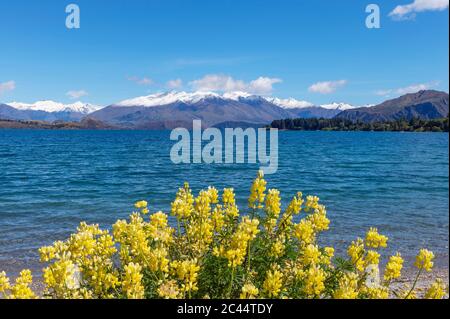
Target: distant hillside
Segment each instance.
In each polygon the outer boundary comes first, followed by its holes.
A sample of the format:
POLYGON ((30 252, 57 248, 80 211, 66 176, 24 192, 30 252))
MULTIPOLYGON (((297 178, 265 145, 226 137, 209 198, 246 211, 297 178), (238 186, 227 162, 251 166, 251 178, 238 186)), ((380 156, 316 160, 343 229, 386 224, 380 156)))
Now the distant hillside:
POLYGON ((345 119, 356 122, 360 121, 368 123, 373 122, 396 121, 394 120, 405 119, 409 120, 414 118, 425 119, 435 119, 447 117, 449 110, 449 93, 432 90, 426 90, 411 94, 407 94, 398 98, 386 101, 378 105, 365 108, 358 108, 344 111, 338 114, 335 118, 345 119))
POLYGON ((118 128, 92 119, 84 119, 79 122, 70 122, 58 121, 54 122, 36 121, 15 120, 5 119, 0 119, 0 129, 33 129, 56 130, 60 129, 63 130, 77 130, 90 129, 94 130, 109 129, 116 129, 118 128))
POLYGON ((293 109, 289 109, 290 113, 296 118, 332 118, 342 112, 341 110, 337 109, 327 109, 322 107, 312 106, 310 107, 299 108, 293 109))
POLYGON ((39 121, 52 122, 56 121, 75 122, 80 121, 88 114, 100 108, 100 107, 86 103, 78 102, 66 105, 52 101, 38 101, 38 102, 31 104, 13 102, 8 104, 0 104, 0 118, 5 119, 31 121, 39 121))
POLYGON ((380 122, 372 122, 368 123, 359 121, 355 122, 350 120, 338 118, 330 119, 309 119, 300 118, 296 119, 292 119, 276 120, 271 123, 270 127, 285 130, 318 131, 385 131, 408 132, 449 132, 449 119, 445 118, 429 120, 417 119, 405 120, 403 119, 394 121, 380 122))

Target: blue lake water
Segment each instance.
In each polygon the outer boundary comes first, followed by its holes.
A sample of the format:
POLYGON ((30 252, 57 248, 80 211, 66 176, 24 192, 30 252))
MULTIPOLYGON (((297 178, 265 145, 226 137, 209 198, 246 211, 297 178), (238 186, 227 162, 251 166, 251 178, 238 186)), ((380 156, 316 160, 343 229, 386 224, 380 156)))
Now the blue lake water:
MULTIPOLYGON (((258 164, 190 164, 175 165, 170 161, 169 152, 174 142, 169 141, 169 131, 52 131, 0 130, 0 268, 14 273, 20 267, 40 268, 36 248, 67 237, 81 221, 100 224, 106 228, 119 218, 127 218, 136 200, 147 199, 152 211, 159 210, 168 211, 177 189, 187 180, 195 192, 209 185, 219 188, 234 187, 241 210, 245 210, 250 185, 258 169, 258 164)), ((385 253, 392 253, 399 249, 405 257, 411 257, 423 246, 435 251, 439 261, 445 263, 448 257, 449 227, 449 165, 448 134, 440 133, 325 132, 279 132, 279 168, 277 173, 266 177, 270 187, 281 189, 284 205, 298 191, 319 196, 326 206, 332 223, 329 231, 322 236, 323 242, 342 248, 357 236, 363 236, 368 227, 374 226, 390 237, 390 247, 385 253)))

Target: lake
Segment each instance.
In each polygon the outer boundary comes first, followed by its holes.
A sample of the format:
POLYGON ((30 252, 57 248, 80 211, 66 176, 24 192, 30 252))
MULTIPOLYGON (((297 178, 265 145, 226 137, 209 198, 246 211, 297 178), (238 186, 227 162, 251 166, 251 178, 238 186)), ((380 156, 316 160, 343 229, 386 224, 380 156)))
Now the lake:
MULTIPOLYGON (((178 188, 187 180, 195 192, 212 184, 217 188, 234 187, 241 211, 245 211, 250 185, 258 170, 258 164, 173 164, 168 154, 174 142, 169 140, 170 131, 62 131, 0 130, 0 268, 14 275, 21 266, 39 270, 37 249, 56 240, 63 240, 74 231, 79 222, 98 223, 106 229, 119 218, 126 218, 133 209, 133 202, 143 199, 147 200, 152 211, 162 210, 167 212, 178 188)), ((445 133, 343 132, 313 132, 279 131, 279 168, 276 174, 266 176, 269 187, 280 189, 284 206, 297 191, 317 195, 326 206, 331 223, 330 230, 322 235, 322 242, 341 248, 337 253, 344 254, 346 245, 358 236, 363 236, 370 226, 378 227, 380 232, 389 236, 389 247, 385 253, 394 253, 397 249, 410 260, 422 246, 436 252, 438 264, 448 265, 449 207, 449 135, 445 133)))

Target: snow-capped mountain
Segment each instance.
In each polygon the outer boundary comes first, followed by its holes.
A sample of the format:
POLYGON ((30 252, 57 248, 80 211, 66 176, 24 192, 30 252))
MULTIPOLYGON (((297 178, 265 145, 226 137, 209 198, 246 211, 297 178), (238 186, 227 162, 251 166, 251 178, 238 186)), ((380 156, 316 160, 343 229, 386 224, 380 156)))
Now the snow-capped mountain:
POLYGON ((6 103, 10 106, 18 110, 22 110, 41 111, 50 113, 59 112, 74 112, 83 114, 87 114, 91 113, 100 109, 101 107, 93 104, 85 103, 79 101, 72 104, 65 104, 49 100, 45 101, 38 101, 32 104, 16 102, 6 103))
POLYGON ((54 121, 79 121, 87 115, 102 108, 96 105, 81 102, 77 102, 72 104, 65 104, 52 101, 39 101, 31 104, 15 102, 0 105, 0 118, 15 120, 33 120, 53 122, 54 121))
POLYGON ((264 99, 268 102, 285 109, 298 109, 303 108, 318 107, 330 110, 342 111, 354 108, 352 105, 345 103, 335 103, 320 105, 315 105, 307 101, 299 100, 292 98, 283 99, 276 97, 265 97, 239 91, 220 94, 213 92, 183 92, 170 91, 172 92, 167 92, 152 94, 147 96, 143 96, 125 100, 114 104, 116 106, 138 106, 151 107, 167 105, 179 102, 190 104, 198 103, 200 101, 210 99, 220 99, 237 101, 241 100, 258 99, 264 99))
POLYGON ((220 94, 213 92, 207 92, 199 91, 195 92, 173 91, 168 92, 157 93, 125 100, 112 105, 121 107, 128 106, 136 106, 153 107, 173 104, 179 102, 187 104, 194 104, 203 100, 214 99, 218 99, 238 101, 242 99, 262 98, 251 94, 250 93, 237 91, 220 94))
POLYGON ((276 105, 286 109, 303 108, 311 107, 315 105, 311 103, 306 101, 299 100, 292 98, 282 99, 274 97, 267 97, 266 100, 276 105))
POLYGON ((324 107, 315 105, 309 102, 292 98, 284 99, 273 97, 266 97, 240 91, 223 93, 209 92, 183 92, 172 91, 168 92, 157 93, 125 100, 90 114, 89 117, 106 123, 133 128, 171 128, 181 126, 187 127, 192 124, 192 119, 202 119, 202 123, 206 126, 236 125, 254 124, 265 125, 276 119, 291 118, 321 118, 331 118, 346 109, 352 108, 349 104, 339 103, 329 104, 324 107))
POLYGON ((167 92, 152 94, 147 96, 143 96, 125 100, 114 104, 114 106, 138 106, 151 107, 167 105, 178 102, 180 102, 188 104, 192 103, 196 103, 204 99, 213 98, 221 98, 221 95, 213 92, 194 92, 190 93, 182 91, 181 92, 171 91, 167 92))

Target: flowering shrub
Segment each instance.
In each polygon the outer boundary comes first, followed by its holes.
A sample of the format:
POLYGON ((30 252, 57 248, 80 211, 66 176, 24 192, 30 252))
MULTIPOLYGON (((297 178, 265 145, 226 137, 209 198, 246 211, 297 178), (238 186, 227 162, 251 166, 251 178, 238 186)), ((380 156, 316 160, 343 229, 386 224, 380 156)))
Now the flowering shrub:
MULTIPOLYGON (((380 250, 387 246, 388 238, 371 227, 364 239, 358 238, 347 248, 348 258, 335 258, 333 247, 320 247, 317 241, 318 235, 329 227, 326 209, 315 196, 303 197, 302 193, 297 193, 282 213, 279 190, 268 189, 263 176, 260 172, 252 185, 246 215, 240 213, 235 201, 235 195, 232 188, 224 189, 221 195, 213 186, 201 191, 197 197, 193 196, 188 184, 179 190, 171 207, 171 213, 176 219, 176 227, 171 227, 167 215, 161 212, 150 214, 147 202, 141 201, 135 204, 136 210, 128 220, 119 220, 112 226, 112 232, 100 229, 98 225, 88 225, 82 222, 76 232, 65 241, 57 241, 52 246, 40 248, 41 261, 47 264, 43 271, 44 297, 51 298, 298 298, 417 298, 416 284, 421 274, 432 270, 434 254, 423 248, 416 258, 415 266, 419 269, 416 279, 412 286, 397 290, 390 287, 400 278, 404 261, 399 253, 389 258, 381 277, 379 273, 380 250)), ((32 278, 30 270, 23 270, 13 284, 4 272, 0 273, 0 293, 9 298, 37 298, 31 289, 32 278)), ((447 289, 442 280, 437 279, 422 296, 428 298, 444 298, 447 289)))

